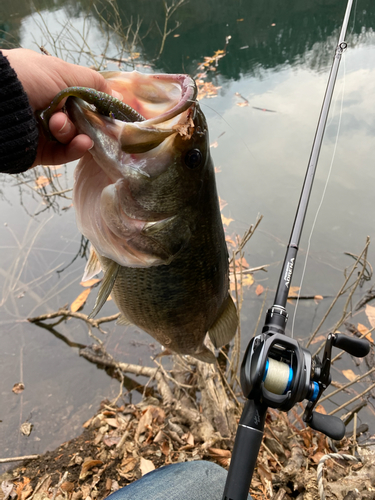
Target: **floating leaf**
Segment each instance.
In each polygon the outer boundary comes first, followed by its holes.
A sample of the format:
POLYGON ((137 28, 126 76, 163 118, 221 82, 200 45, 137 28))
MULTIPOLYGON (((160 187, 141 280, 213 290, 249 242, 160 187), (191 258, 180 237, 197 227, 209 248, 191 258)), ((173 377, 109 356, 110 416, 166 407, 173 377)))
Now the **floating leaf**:
POLYGON ((222 167, 214 167, 215 174, 216 173, 220 173, 222 171, 221 168, 222 167))
POLYGON ((314 339, 311 343, 311 344, 315 344, 315 343, 324 341, 326 340, 326 336, 322 335, 319 336, 314 338, 314 339))
POLYGON ((346 370, 342 370, 343 375, 350 381, 352 382, 356 377, 356 376, 352 370, 350 369, 346 370))
POLYGON ((42 188, 50 184, 50 180, 45 176, 39 176, 35 181, 35 183, 38 189, 42 188))
POLYGON ((85 290, 75 299, 70 308, 72 312, 76 312, 83 307, 87 299, 87 298, 91 291, 91 288, 88 288, 85 290))
POLYGON ((326 415, 327 413, 323 406, 320 404, 316 406, 315 410, 319 413, 326 415))
POLYGON ((25 388, 25 385, 22 383, 17 383, 13 386, 12 390, 15 394, 19 394, 22 393, 25 388))
POLYGON ((258 284, 255 291, 256 295, 258 295, 258 296, 263 293, 264 289, 264 287, 260 284, 258 284))
POLYGON ((254 283, 254 279, 252 274, 249 273, 242 276, 242 286, 245 287, 249 287, 254 283))
POLYGON ((82 281, 81 280, 80 285, 86 288, 87 287, 91 287, 97 283, 101 281, 101 279, 99 278, 93 278, 91 279, 86 281, 82 281))
POLYGON ((218 142, 216 141, 214 142, 211 144, 210 143, 210 148, 217 148, 218 146, 218 142))
POLYGON ((374 341, 368 328, 365 326, 359 323, 358 322, 357 328, 360 333, 365 336, 365 338, 371 342, 372 343, 374 343, 374 341))
POLYGON ((314 298, 315 301, 317 302, 321 300, 323 300, 323 296, 321 295, 315 295, 314 298))
POLYGON ((175 38, 180 37, 180 34, 175 34, 173 35, 175 38))
POLYGON ((31 433, 33 426, 31 423, 26 422, 22 424, 20 428, 21 433, 26 436, 29 436, 31 433))
POLYGON ((142 475, 142 476, 153 470, 155 470, 155 467, 152 461, 150 460, 144 459, 146 458, 141 457, 140 462, 140 468, 142 475))
POLYGON ((234 222, 234 219, 225 217, 222 213, 221 215, 222 221, 225 226, 229 226, 229 225, 233 220, 234 222))
POLYGON ((298 297, 298 293, 300 289, 300 287, 296 286, 291 286, 289 290, 288 298, 289 297, 298 297))
POLYGON ((375 307, 367 304, 365 310, 365 312, 372 327, 375 327, 375 307))
POLYGON ((219 201, 220 211, 226 206, 229 204, 226 201, 219 197, 219 201))

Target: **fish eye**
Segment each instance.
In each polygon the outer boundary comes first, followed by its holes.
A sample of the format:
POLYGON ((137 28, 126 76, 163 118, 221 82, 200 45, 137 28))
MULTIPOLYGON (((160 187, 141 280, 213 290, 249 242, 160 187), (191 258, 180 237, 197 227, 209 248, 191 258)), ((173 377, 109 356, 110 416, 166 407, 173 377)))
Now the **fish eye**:
POLYGON ((198 149, 193 149, 189 151, 188 151, 185 157, 185 163, 188 168, 193 169, 194 169, 200 166, 202 162, 203 156, 200 150, 198 149))

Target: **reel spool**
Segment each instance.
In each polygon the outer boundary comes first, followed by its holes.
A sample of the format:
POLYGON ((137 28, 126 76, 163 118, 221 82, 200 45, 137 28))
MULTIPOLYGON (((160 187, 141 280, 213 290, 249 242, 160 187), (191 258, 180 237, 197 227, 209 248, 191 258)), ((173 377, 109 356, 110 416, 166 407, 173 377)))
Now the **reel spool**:
POLYGON ((265 389, 272 393, 279 395, 283 395, 290 389, 293 378, 293 371, 292 367, 285 363, 272 358, 268 358, 266 363, 266 367, 263 379, 265 389))

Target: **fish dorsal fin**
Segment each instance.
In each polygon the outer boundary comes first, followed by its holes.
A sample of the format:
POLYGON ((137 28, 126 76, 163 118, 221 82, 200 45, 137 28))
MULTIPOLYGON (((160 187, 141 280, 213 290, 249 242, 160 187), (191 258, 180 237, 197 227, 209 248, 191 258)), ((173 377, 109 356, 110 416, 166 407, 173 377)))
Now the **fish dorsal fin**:
POLYGON ((211 327, 208 332, 210 338, 216 348, 223 346, 230 342, 234 336, 236 332, 238 324, 238 317, 236 307, 230 295, 228 295, 223 307, 221 313, 215 321, 211 327))
POLYGON ((130 320, 123 314, 121 314, 118 319, 117 318, 116 324, 119 325, 127 326, 132 324, 130 320))
POLYGON ((94 248, 91 244, 90 246, 90 252, 88 261, 85 267, 84 274, 82 278, 83 283, 84 282, 90 280, 102 270, 98 257, 94 248))
POLYGON ((112 260, 105 272, 98 294, 93 310, 87 318, 91 319, 96 316, 106 301, 110 294, 114 285, 120 267, 121 266, 112 260))

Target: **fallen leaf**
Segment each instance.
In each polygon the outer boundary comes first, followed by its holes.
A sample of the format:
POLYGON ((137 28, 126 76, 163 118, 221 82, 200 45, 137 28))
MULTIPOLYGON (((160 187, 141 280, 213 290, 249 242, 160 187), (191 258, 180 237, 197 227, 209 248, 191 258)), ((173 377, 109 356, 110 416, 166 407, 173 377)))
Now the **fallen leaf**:
POLYGON ((255 291, 256 295, 258 295, 258 296, 263 293, 264 289, 264 287, 260 284, 258 284, 255 291))
POLYGON ((229 204, 226 201, 219 197, 219 201, 220 211, 226 206, 229 204))
POLYGON ((45 176, 39 176, 35 181, 35 183, 38 189, 42 188, 50 184, 50 180, 45 176))
POLYGON ((310 458, 314 463, 318 463, 325 454, 325 453, 319 451, 317 452, 312 456, 310 458))
POLYGON ((186 441, 187 443, 188 444, 192 446, 194 445, 194 437, 192 433, 190 431, 182 436, 182 439, 186 441))
POLYGON ((120 442, 121 438, 120 436, 111 436, 105 435, 103 439, 103 443, 107 446, 110 447, 114 445, 116 445, 120 442))
POLYGON ((74 301, 71 305, 71 307, 70 308, 72 312, 76 312, 83 307, 87 299, 87 298, 91 291, 91 288, 88 288, 82 292, 81 293, 74 301))
POLYGON ((225 217, 222 213, 221 215, 222 221, 225 226, 229 226, 229 225, 233 220, 234 222, 234 219, 225 217))
POLYGON ((64 491, 68 492, 68 493, 73 491, 74 489, 75 483, 67 481, 66 480, 63 484, 62 482, 61 489, 64 491))
POLYGON ((343 375, 350 381, 352 381, 357 377, 351 369, 347 369, 349 370, 342 370, 343 375))
POLYGON ((1 488, 6 498, 10 496, 12 499, 16 497, 17 495, 16 491, 15 490, 14 485, 11 481, 7 480, 3 480, 1 484, 1 488))
POLYGON ((124 474, 131 472, 135 467, 137 462, 137 459, 133 457, 128 457, 123 460, 121 464, 121 472, 124 474))
POLYGON ((80 283, 80 285, 86 288, 88 287, 92 287, 95 284, 101 281, 101 279, 99 278, 93 278, 91 279, 83 282, 82 280, 80 283))
POLYGON ((25 385, 22 383, 17 383, 13 386, 12 390, 15 394, 19 394, 22 393, 25 388, 25 385))
POLYGON ((315 411, 317 411, 319 413, 326 415, 327 413, 323 406, 320 404, 316 406, 315 411))
POLYGON ((216 140, 214 143, 210 144, 210 148, 217 148, 218 147, 218 143, 216 140))
POLYGON ((226 242, 230 245, 234 247, 236 247, 236 244, 232 238, 228 236, 226 236, 225 239, 226 242))
POLYGON ((221 465, 225 467, 227 467, 230 463, 231 456, 231 452, 228 450, 224 450, 216 448, 208 448, 208 453, 210 457, 214 459, 221 465))
POLYGON ((253 275, 249 273, 242 276, 242 286, 245 287, 249 287, 254 283, 254 279, 253 275))
POLYGON ((365 336, 365 338, 371 342, 372 343, 374 343, 374 341, 368 328, 365 326, 359 323, 358 322, 357 328, 360 333, 365 336))
POLYGON ((237 102, 236 105, 240 107, 245 107, 249 105, 249 103, 247 102, 237 102))
POLYGON ((22 424, 20 428, 21 433, 26 436, 29 436, 31 433, 33 426, 31 423, 26 422, 22 424))
POLYGON ((153 470, 155 470, 155 467, 152 461, 150 460, 144 459, 146 458, 141 457, 140 462, 140 468, 142 475, 142 476, 153 470))
POLYGON ((162 444, 161 446, 161 450, 164 455, 168 457, 170 453, 170 446, 169 441, 165 440, 162 444))
POLYGON ((94 460, 90 458, 88 458, 83 462, 79 478, 80 480, 84 480, 90 473, 91 475, 91 469, 98 466, 103 465, 103 462, 100 460, 94 460))
POLYGON ((315 343, 324 341, 326 340, 326 336, 322 335, 319 336, 314 338, 314 339, 311 343, 311 344, 315 344, 315 343))
POLYGON ((288 298, 289 297, 298 297, 298 293, 300 289, 300 287, 296 286, 291 286, 289 290, 288 298))
POLYGON ((365 310, 365 312, 371 325, 371 327, 375 327, 375 307, 367 304, 365 310))

